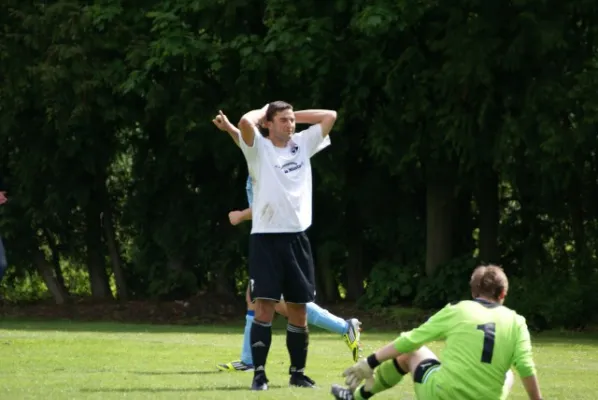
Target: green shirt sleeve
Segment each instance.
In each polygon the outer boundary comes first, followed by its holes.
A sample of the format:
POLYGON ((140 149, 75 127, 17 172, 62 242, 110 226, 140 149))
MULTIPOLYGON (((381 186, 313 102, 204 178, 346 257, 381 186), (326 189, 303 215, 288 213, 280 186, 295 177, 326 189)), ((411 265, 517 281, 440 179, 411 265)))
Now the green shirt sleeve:
POLYGON ((528 329, 525 318, 521 316, 517 316, 518 337, 516 339, 515 351, 513 361, 513 365, 517 371, 520 377, 525 378, 536 374, 536 369, 532 354, 532 348, 529 330, 528 329))
POLYGON ((408 353, 416 350, 425 344, 436 340, 443 339, 451 324, 455 315, 458 311, 453 305, 449 304, 431 317, 425 323, 410 331, 402 333, 394 342, 394 346, 397 351, 401 353, 408 353))

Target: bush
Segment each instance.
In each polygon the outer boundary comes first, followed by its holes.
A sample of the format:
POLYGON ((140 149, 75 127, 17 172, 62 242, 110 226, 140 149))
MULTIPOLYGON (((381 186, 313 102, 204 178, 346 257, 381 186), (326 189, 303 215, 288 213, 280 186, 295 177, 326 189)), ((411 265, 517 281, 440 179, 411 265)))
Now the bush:
POLYGON ((391 262, 383 261, 374 265, 370 274, 367 285, 365 294, 360 300, 360 304, 367 308, 372 308, 398 304, 410 304, 415 296, 415 292, 420 278, 419 267, 415 265, 410 265, 402 266, 391 262))
POLYGON ((582 282, 578 279, 569 277, 565 278, 556 273, 544 273, 540 276, 533 278, 514 278, 510 280, 510 291, 505 304, 525 317, 530 328, 534 330, 542 330, 552 328, 581 329, 596 320, 597 316, 598 300, 594 294, 594 290, 598 284, 598 275, 595 274, 582 282))
POLYGON ((471 292, 469 286, 469 280, 474 269, 478 264, 476 260, 470 256, 464 256, 454 259, 447 263, 438 267, 435 277, 424 277, 420 280, 414 302, 415 306, 426 309, 435 309, 440 308, 450 302, 463 300, 471 298, 471 292))

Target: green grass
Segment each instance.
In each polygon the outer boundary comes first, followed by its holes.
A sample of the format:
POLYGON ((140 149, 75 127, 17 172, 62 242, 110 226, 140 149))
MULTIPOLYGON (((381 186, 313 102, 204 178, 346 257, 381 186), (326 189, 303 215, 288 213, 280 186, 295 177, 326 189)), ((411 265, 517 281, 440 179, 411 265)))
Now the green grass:
MULTIPOLYGON (((215 363, 237 359, 239 355, 242 326, 210 327, 155 326, 101 323, 1 321, 0 326, 0 399, 109 399, 116 398, 139 399, 300 399, 331 399, 329 388, 332 383, 342 383, 341 371, 352 363, 347 348, 338 336, 317 331, 312 332, 307 372, 320 386, 315 390, 288 388, 288 362, 283 329, 276 328, 268 364, 271 389, 265 393, 253 393, 248 390, 253 374, 216 372, 215 363)), ((536 359, 545 399, 596 399, 598 390, 598 337, 579 334, 545 334, 534 338, 536 359)), ((396 337, 394 332, 367 332, 363 334, 364 355, 396 337)), ((381 399, 413 399, 412 384, 406 380, 395 388, 377 397, 381 399)), ((516 382, 511 399, 526 399, 521 384, 516 382)), ((431 347, 438 352, 441 348, 441 343, 431 347)))

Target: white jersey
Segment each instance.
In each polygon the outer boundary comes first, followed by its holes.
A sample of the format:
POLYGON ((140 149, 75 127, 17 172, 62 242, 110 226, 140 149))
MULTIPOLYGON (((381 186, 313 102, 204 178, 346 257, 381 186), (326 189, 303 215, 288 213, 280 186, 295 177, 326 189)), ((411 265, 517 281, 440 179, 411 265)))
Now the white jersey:
POLYGON ((330 141, 329 136, 323 137, 321 125, 317 124, 307 129, 292 135, 291 139, 284 148, 275 147, 269 139, 262 137, 256 127, 253 147, 248 147, 241 137, 240 146, 246 158, 250 173, 254 179, 252 213, 252 228, 251 233, 272 233, 301 232, 306 230, 312 224, 312 176, 310 158, 316 153, 329 145, 330 141))

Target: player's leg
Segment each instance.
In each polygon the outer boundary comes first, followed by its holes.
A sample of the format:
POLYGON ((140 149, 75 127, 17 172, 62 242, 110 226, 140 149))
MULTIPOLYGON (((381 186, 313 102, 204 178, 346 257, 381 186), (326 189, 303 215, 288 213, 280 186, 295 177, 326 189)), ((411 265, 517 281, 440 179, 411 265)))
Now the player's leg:
MULTIPOLYGON (((354 320, 357 327, 362 324, 356 319, 346 320, 339 317, 322 308, 314 302, 306 303, 307 321, 308 325, 313 325, 325 330, 342 335, 344 335, 348 333, 352 325, 354 320)), ((282 316, 287 317, 287 309, 285 301, 281 300, 276 306, 276 312, 282 316)))
POLYGON ((288 314, 286 302, 285 303, 284 298, 280 298, 282 299, 276 304, 275 309, 276 313, 283 316, 283 317, 288 318, 288 314))
POLYGON ((268 381, 265 368, 272 339, 272 321, 275 313, 274 308, 275 301, 267 298, 257 298, 255 301, 255 315, 250 334, 251 351, 254 364, 254 375, 251 388, 254 390, 268 390, 268 381))
POLYGON ((312 301, 306 305, 307 311, 307 320, 309 325, 314 325, 320 328, 342 335, 343 338, 350 350, 354 361, 357 361, 359 357, 360 341, 360 330, 361 322, 355 318, 345 320, 329 312, 328 310, 324 309, 312 301))
POLYGON ((241 356, 240 360, 233 361, 228 363, 218 364, 217 368, 222 371, 249 371, 253 370, 253 361, 251 353, 250 334, 254 318, 255 307, 250 298, 250 288, 248 283, 247 289, 245 294, 247 307, 246 319, 241 356))
POLYGON ((246 291, 246 300, 247 306, 246 323, 244 331, 244 338, 241 359, 242 362, 249 366, 253 367, 253 362, 251 352, 250 334, 254 319, 255 313, 255 306, 251 300, 250 289, 249 284, 246 291))
POLYGON ((358 400, 369 399, 375 395, 393 387, 400 383, 404 376, 408 373, 412 374, 415 384, 416 397, 424 399, 431 397, 428 392, 434 385, 424 385, 428 377, 441 363, 436 356, 429 348, 423 346, 414 352, 402 355, 392 360, 385 361, 376 368, 373 379, 361 385, 353 392, 348 388, 344 388, 338 385, 333 385, 331 392, 336 399, 349 400, 358 400))
POLYGON ((275 304, 280 298, 282 294, 282 281, 281 266, 274 255, 277 251, 277 239, 275 234, 252 234, 250 238, 249 266, 250 274, 250 294, 255 306, 255 313, 250 334, 251 351, 254 367, 254 376, 252 384, 252 390, 266 390, 268 381, 265 368, 272 338, 272 322, 275 311, 275 304))
POLYGON ((431 399, 435 398, 435 394, 434 373, 438 371, 441 365, 437 356, 426 346, 423 346, 415 352, 399 356, 397 359, 401 368, 408 368, 408 372, 412 374, 416 398, 421 399, 431 399))
MULTIPOLYGON (((341 335, 351 352, 353 360, 357 361, 359 357, 360 345, 360 330, 361 322, 355 318, 349 320, 345 320, 320 307, 314 302, 306 303, 307 321, 307 325, 314 325, 318 327, 341 335)), ((276 312, 284 317, 288 317, 286 302, 282 299, 276 306, 276 312)))
POLYGON ((305 233, 301 233, 286 235, 286 244, 279 249, 285 256, 286 263, 284 267, 285 274, 284 278, 283 293, 286 304, 288 317, 287 334, 287 347, 289 352, 291 364, 289 369, 290 377, 290 385, 301 387, 314 387, 315 382, 304 374, 307 357, 309 341, 309 333, 307 325, 307 317, 306 304, 315 301, 315 279, 313 259, 309 242, 305 233))

